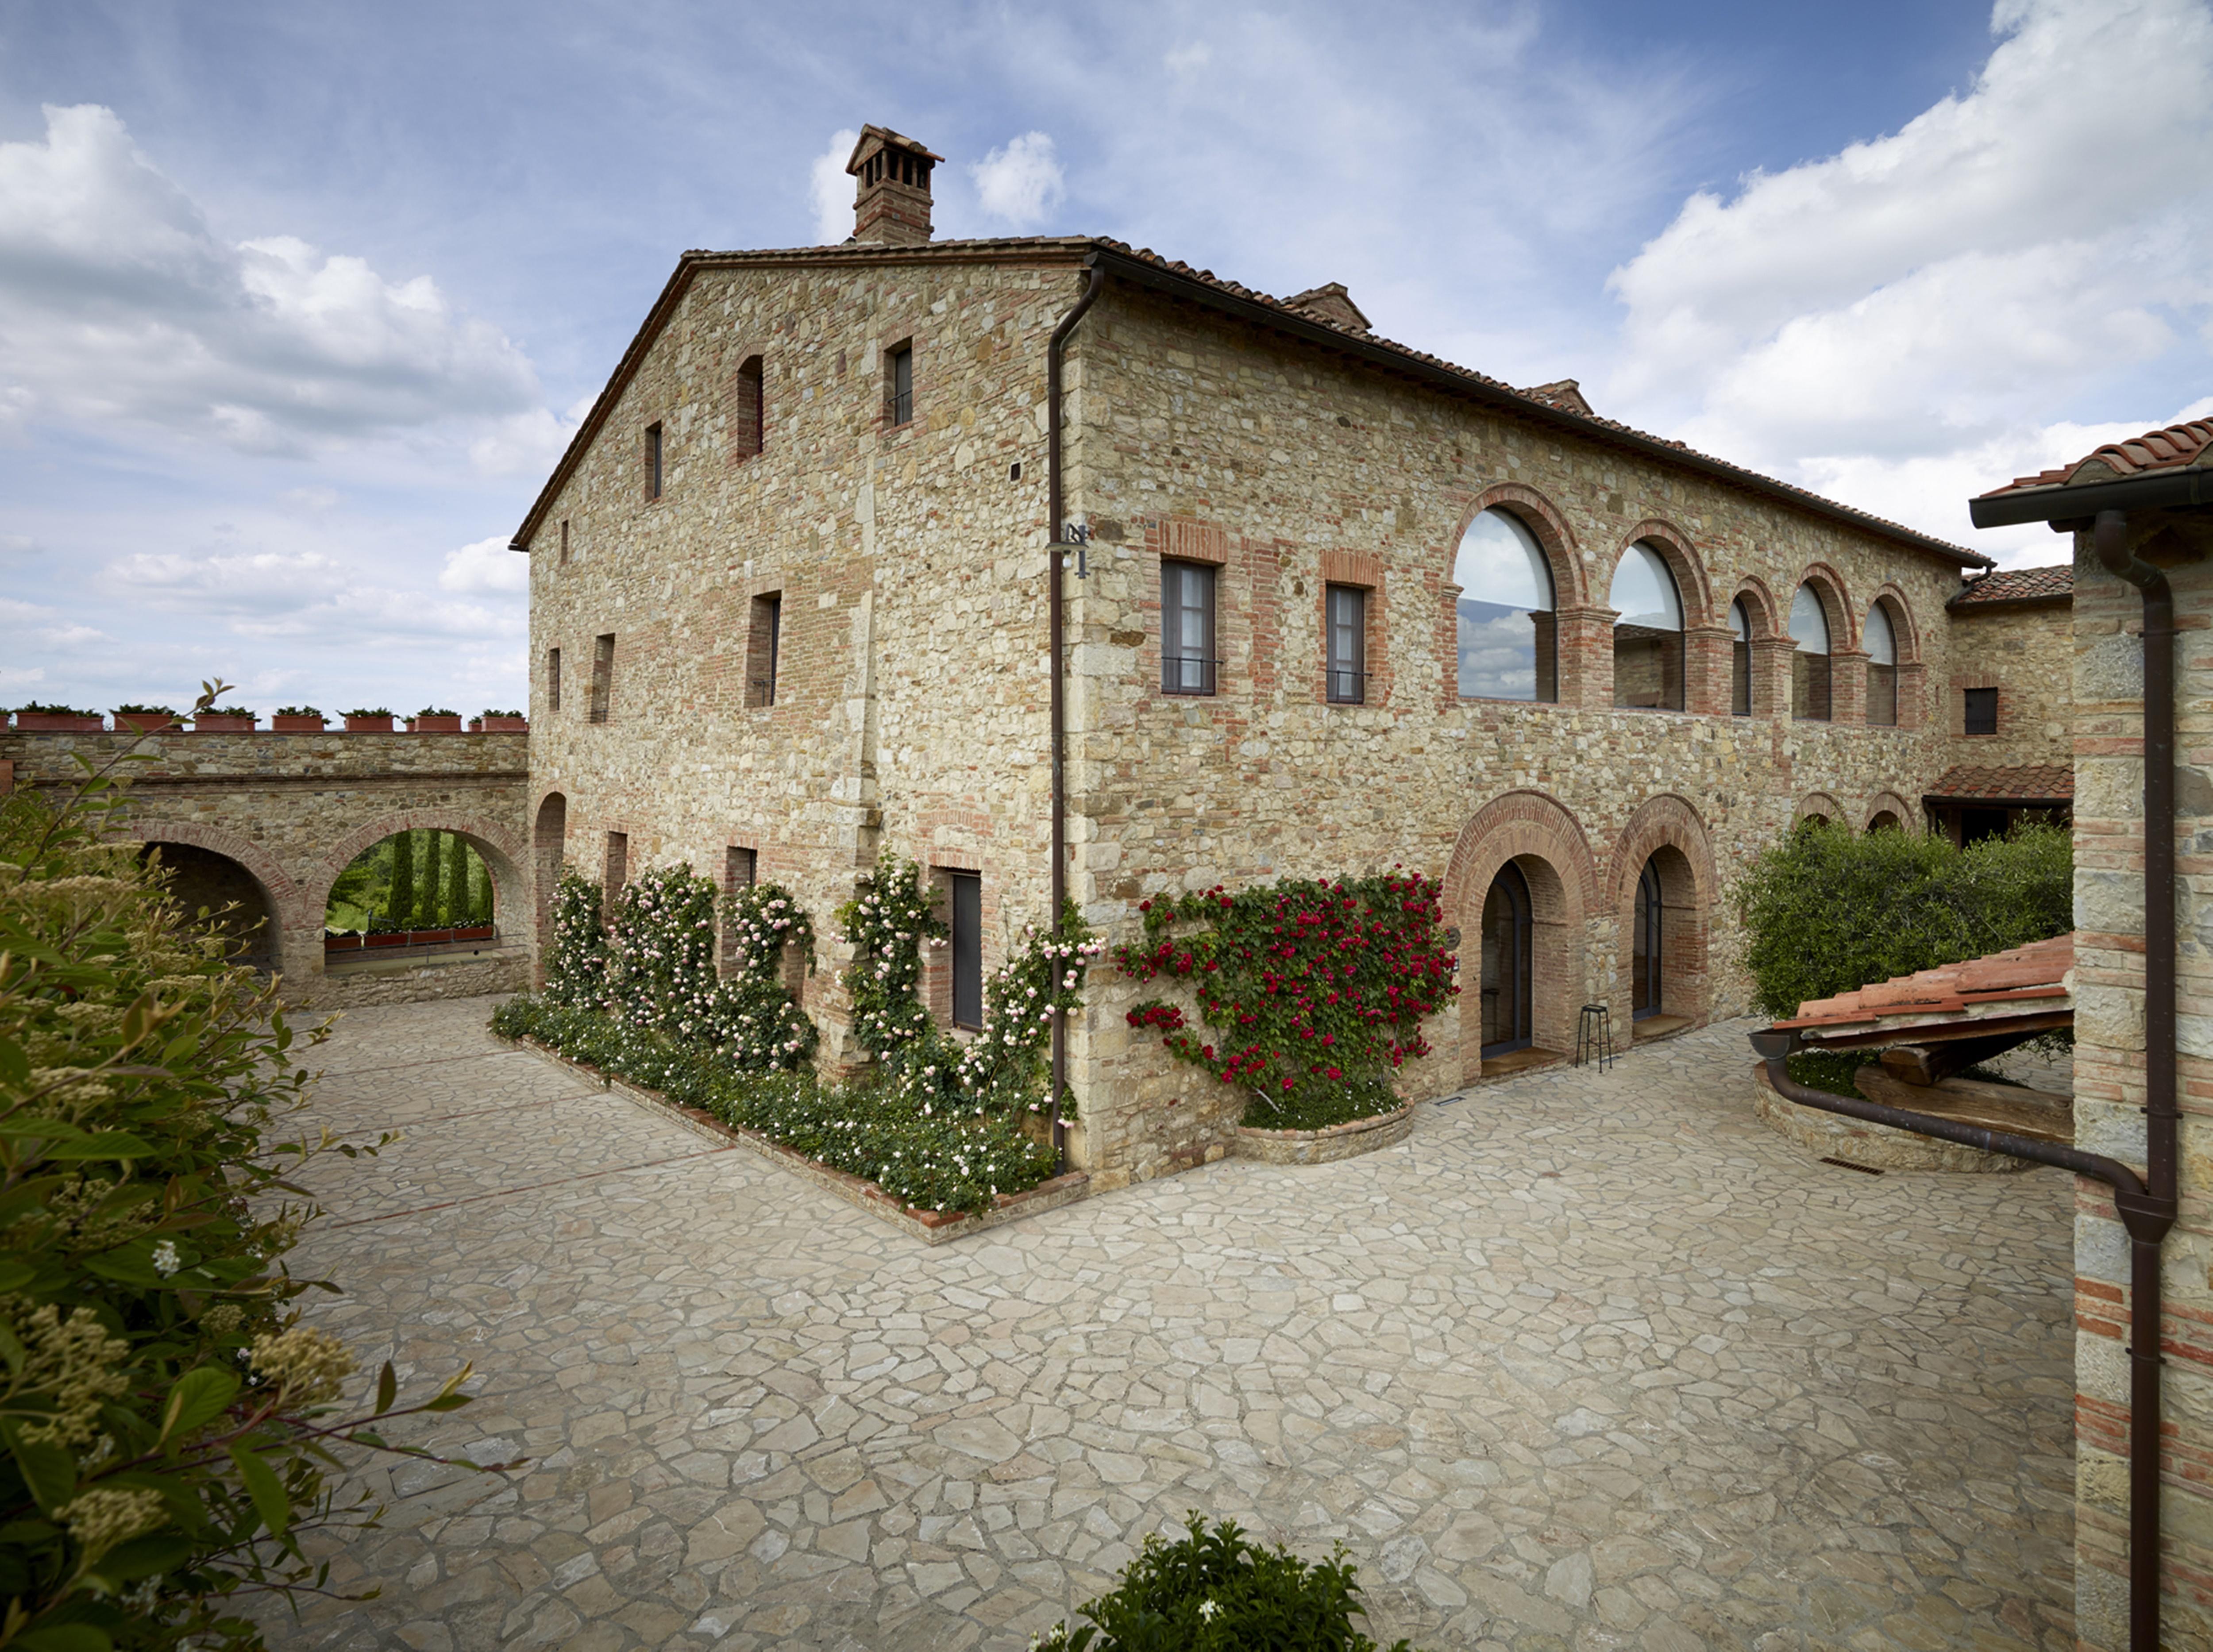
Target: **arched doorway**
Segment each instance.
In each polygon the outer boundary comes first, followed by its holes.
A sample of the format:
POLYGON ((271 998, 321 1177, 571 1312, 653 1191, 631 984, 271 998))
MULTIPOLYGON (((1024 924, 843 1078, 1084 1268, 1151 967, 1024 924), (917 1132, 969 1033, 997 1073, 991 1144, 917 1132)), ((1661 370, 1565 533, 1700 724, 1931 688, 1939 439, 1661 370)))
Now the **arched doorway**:
POLYGON ((1533 904, 1527 878, 1511 860, 1500 868, 1486 894, 1481 917, 1481 1058, 1486 1062, 1532 1047, 1533 1041, 1533 904))
POLYGON ((536 967, 538 984, 543 985, 544 960, 551 949, 554 902, 564 854, 566 805, 565 794, 551 791, 540 802, 533 827, 533 905, 538 957, 536 967))
POLYGON ((203 927, 225 938, 229 961, 249 965, 265 972, 274 967, 277 942, 276 910, 268 894, 253 874, 232 857, 192 844, 166 841, 147 842, 141 859, 155 859, 167 888, 189 917, 205 913, 203 927))
POLYGON ((1664 1013, 1664 956, 1666 940, 1665 904, 1657 855, 1646 862, 1639 875, 1634 905, 1631 982, 1632 1020, 1643 1021, 1664 1013))

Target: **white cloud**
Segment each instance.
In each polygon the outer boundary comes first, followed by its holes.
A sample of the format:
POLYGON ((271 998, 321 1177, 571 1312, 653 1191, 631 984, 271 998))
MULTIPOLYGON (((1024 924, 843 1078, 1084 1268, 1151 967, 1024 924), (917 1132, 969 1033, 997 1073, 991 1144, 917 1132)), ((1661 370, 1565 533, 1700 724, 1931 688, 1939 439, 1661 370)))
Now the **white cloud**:
POLYGON ((1051 136, 1033 130, 1018 137, 1002 148, 991 150, 981 162, 972 163, 969 170, 981 205, 986 212, 1021 227, 1037 224, 1064 195, 1064 181, 1051 136))
POLYGON ((841 243, 853 235, 855 183, 844 169, 860 136, 857 130, 844 129, 833 134, 826 150, 813 162, 809 177, 810 198, 816 218, 817 242, 827 244, 841 243))
POLYGON ((1180 78, 1187 76, 1207 66, 1211 62, 1211 49, 1203 41, 1173 49, 1165 54, 1162 62, 1168 71, 1180 78))
POLYGON ((488 433, 470 444, 471 461, 481 473, 495 476, 522 475, 541 477, 549 473, 580 427, 596 397, 587 393, 559 417, 541 406, 498 420, 488 433))
MULTIPOLYGON (((1605 397, 1606 411, 1973 545, 1964 501, 2019 472, 2077 455, 2112 435, 2142 430, 2168 410, 2157 405, 2097 436, 2066 417, 2079 397, 2192 349, 2213 296, 2213 15, 2201 0, 2000 0, 1991 16, 1995 47, 1972 88, 1943 99, 1897 131, 1775 174, 1752 174, 1731 199, 1701 192, 1610 281, 1626 308, 1620 363, 1605 397)), ((2023 531, 2001 539, 2010 555, 2050 561, 2053 547, 2023 531)))
POLYGON ((464 594, 527 593, 528 587, 528 558, 509 549, 510 536, 501 533, 466 545, 447 554, 437 582, 443 589, 464 594))
POLYGON ((390 283, 359 258, 324 253, 290 235, 229 242, 216 235, 198 204, 140 153, 113 110, 88 105, 47 108, 45 141, 0 143, 0 357, 11 382, 0 395, 0 424, 40 418, 137 421, 210 436, 247 452, 299 452, 321 441, 527 411, 536 401, 536 376, 527 359, 493 326, 454 314, 429 276, 390 283))

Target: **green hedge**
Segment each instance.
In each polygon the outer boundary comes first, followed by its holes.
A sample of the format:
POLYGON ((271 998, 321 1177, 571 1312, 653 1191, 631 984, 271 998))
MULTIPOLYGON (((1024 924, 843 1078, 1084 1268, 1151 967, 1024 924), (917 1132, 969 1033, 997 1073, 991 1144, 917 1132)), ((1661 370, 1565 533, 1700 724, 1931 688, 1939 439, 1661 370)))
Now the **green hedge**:
POLYGON ((1757 857, 1736 885, 1736 900, 1747 942, 1745 960, 1761 1011, 1778 1019, 1792 1015, 1802 1002, 2066 933, 2072 928, 2071 837, 2056 827, 2029 826, 1960 850, 1943 837, 1884 830, 1860 835, 1808 821, 1757 857))

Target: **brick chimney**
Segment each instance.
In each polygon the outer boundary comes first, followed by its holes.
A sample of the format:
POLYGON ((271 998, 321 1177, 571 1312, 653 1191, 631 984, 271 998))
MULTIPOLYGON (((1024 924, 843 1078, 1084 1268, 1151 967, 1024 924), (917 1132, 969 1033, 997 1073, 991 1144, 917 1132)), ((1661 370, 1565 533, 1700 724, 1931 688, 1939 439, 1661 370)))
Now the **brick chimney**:
POLYGON ((1283 300, 1284 307, 1343 331, 1363 336, 1370 332, 1370 322, 1355 304, 1344 283, 1332 282, 1283 300))
POLYGON ((943 160, 911 138, 873 125, 864 126, 845 170, 857 179, 855 241, 902 246, 924 244, 931 238, 930 169, 943 160))

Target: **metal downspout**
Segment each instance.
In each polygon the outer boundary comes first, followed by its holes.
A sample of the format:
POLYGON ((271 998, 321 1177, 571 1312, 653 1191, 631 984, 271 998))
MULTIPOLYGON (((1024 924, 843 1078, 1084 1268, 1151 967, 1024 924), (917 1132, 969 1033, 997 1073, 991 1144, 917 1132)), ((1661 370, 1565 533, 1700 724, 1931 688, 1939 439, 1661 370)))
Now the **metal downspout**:
MULTIPOLYGON (((1089 277, 1083 294, 1061 320, 1049 339, 1047 365, 1047 470, 1049 525, 1048 570, 1051 864, 1049 930, 1058 937, 1061 930, 1067 883, 1064 660, 1063 424, 1063 358, 1066 341, 1105 285, 1105 271, 1094 254, 1086 260, 1089 277)), ((1061 1111, 1066 1081, 1067 1043, 1065 1016, 1055 1015, 1052 1024, 1051 1118, 1052 1140, 1060 1171, 1067 1168, 1066 1131, 1061 1111)))
POLYGON ((2133 1652, 2158 1652, 2161 1614, 2160 1588, 2162 1289, 2160 1247, 2179 1210, 2174 814, 2174 626, 2171 585, 2161 571, 2132 555, 2126 544, 2125 511, 2107 509, 2095 517, 2092 539, 2100 564, 2140 591, 2143 603, 2143 771, 2146 1187, 2141 1195, 2115 1202, 2131 1241, 2130 1488, 2131 1644, 2133 1652))

